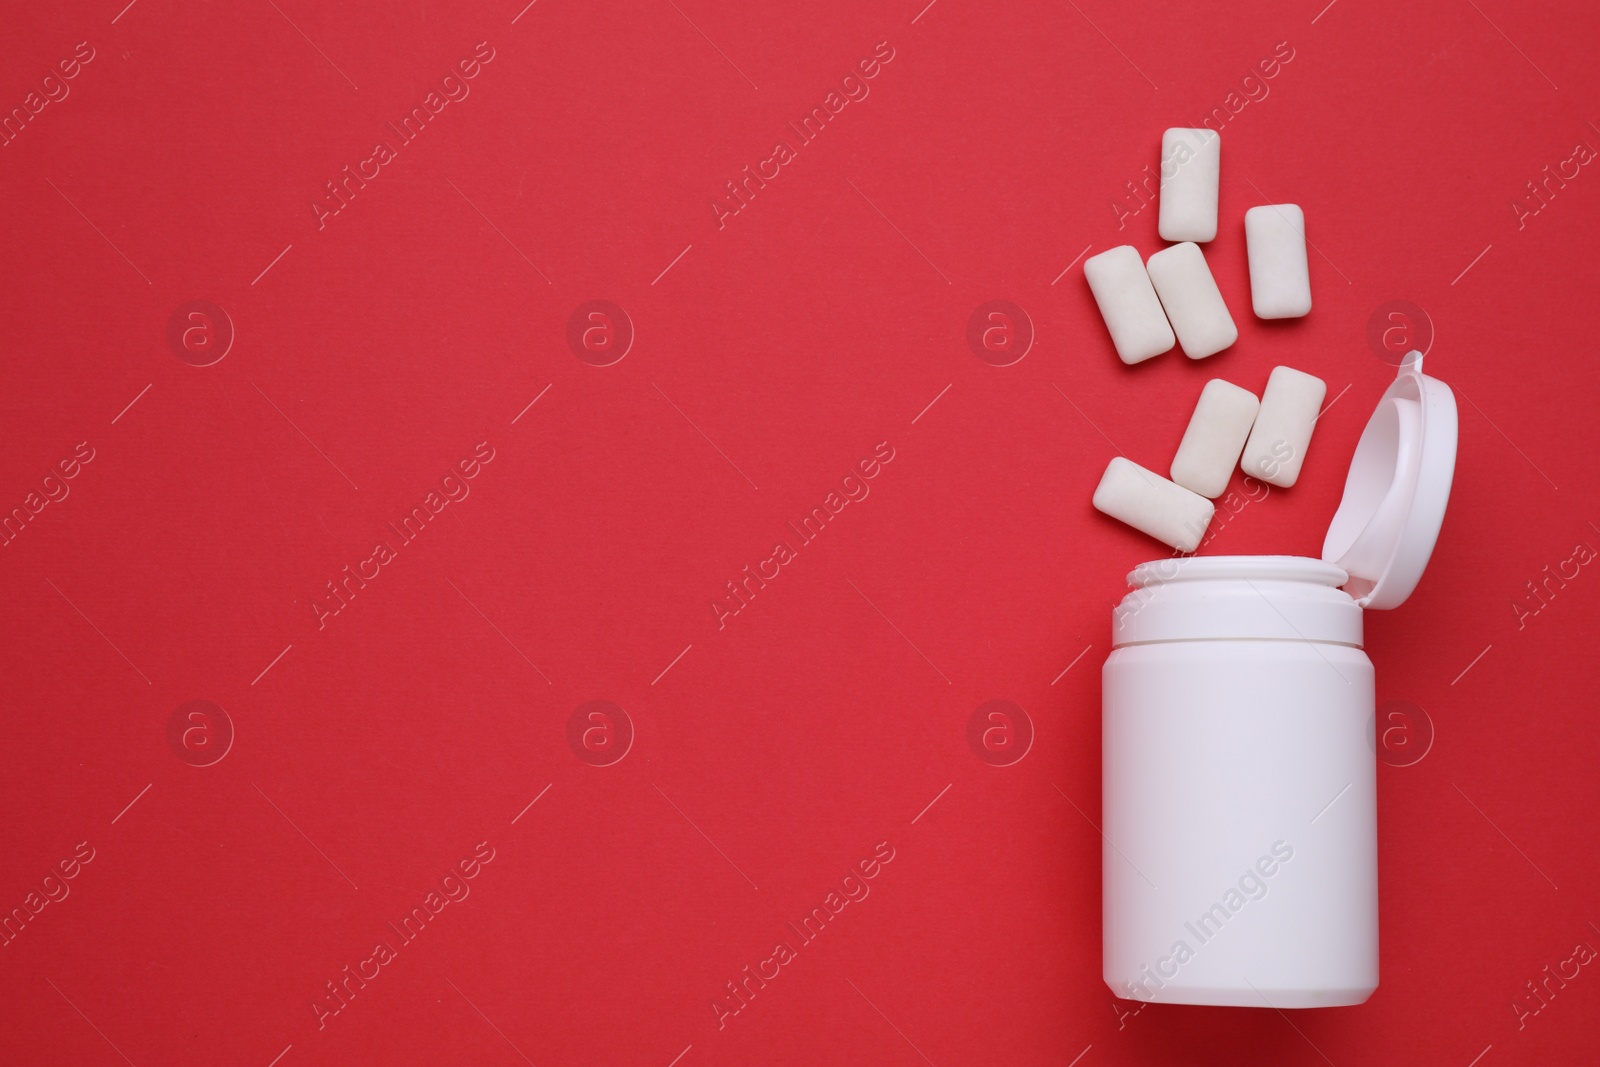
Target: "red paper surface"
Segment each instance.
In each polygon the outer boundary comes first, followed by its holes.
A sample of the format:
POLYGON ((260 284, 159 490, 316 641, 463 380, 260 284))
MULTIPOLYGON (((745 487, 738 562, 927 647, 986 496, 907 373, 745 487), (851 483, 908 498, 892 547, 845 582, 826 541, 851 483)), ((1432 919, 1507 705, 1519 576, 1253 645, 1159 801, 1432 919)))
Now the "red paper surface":
POLYGON ((1564 961, 1599 941, 1594 638, 1599 602, 1594 341, 1598 18, 1588 5, 1297 3, 738 4, 706 0, 356 5, 70 2, 6 14, 0 98, 5 111, 1 495, 6 833, 0 907, 23 910, 0 946, 0 1062, 22 1064, 653 1064, 1576 1063, 1597 1055, 1600 975, 1564 961), (1298 486, 1229 510, 1205 552, 1317 552, 1357 436, 1407 340, 1430 333, 1428 370, 1459 390, 1462 446, 1451 507, 1430 572, 1404 608, 1367 620, 1381 709, 1382 986, 1365 1007, 1317 1011, 1134 1007, 1100 982, 1099 669, 1125 572, 1162 547, 1090 510, 1091 489, 1114 452, 1165 470, 1203 381, 1218 375, 1258 391, 1277 363, 1323 376, 1331 397, 1298 486), (1205 251, 1242 336, 1215 359, 1118 363, 1081 277, 1083 256, 1121 243, 1156 250, 1153 173, 1162 129, 1213 114, 1224 129, 1221 234, 1205 251), (1316 308, 1307 320, 1267 325, 1250 316, 1242 212, 1261 201, 1304 205, 1316 308), (788 930, 865 861, 876 877, 811 943, 788 930), (1019 705, 1012 762, 968 738, 974 712, 995 699, 1019 705), (786 939, 796 954, 741 1006, 726 990, 786 939), (845 490, 857 495, 804 544, 789 526, 845 490), (1008 300, 1011 335, 968 333, 976 309, 1008 300), (412 941, 391 928, 417 907, 430 919, 412 941), (750 600, 711 607, 751 567, 750 600), (394 530, 419 505, 426 520, 412 540, 394 530), (816 108, 828 119, 808 141, 795 128, 816 108))

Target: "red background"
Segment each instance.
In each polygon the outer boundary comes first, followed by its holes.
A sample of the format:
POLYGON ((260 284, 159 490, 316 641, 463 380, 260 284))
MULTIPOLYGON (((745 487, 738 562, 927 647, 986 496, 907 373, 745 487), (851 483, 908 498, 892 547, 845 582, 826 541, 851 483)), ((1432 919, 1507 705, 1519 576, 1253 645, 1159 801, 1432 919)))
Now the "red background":
POLYGON ((1600 579, 1586 570, 1534 601, 1525 584, 1600 540, 1593 315, 1600 178, 1586 167, 1519 220, 1525 184, 1600 139, 1593 7, 1482 2, 1231 4, 883 2, 761 6, 710 0, 360 4, 73 1, 6 13, 0 103, 9 111, 83 40, 95 56, 0 152, 7 235, 0 279, 0 504, 8 515, 80 441, 95 457, 0 553, 5 707, 3 910, 20 907, 81 841, 95 857, 0 950, 0 1061, 8 1063, 958 1064, 1579 1062, 1597 1056, 1600 976, 1587 968, 1521 1022, 1512 1002, 1581 942, 1600 947, 1594 653, 1600 579), (1380 701, 1409 701, 1422 761, 1381 769, 1382 985, 1365 1007, 1289 1013, 1117 1003, 1100 981, 1099 668, 1124 573, 1162 548, 1090 510, 1089 496, 1113 449, 1164 470, 1203 381, 1219 375, 1257 391, 1280 362, 1323 376, 1331 397, 1298 485, 1231 516, 1205 551, 1316 553, 1364 419, 1393 372, 1367 343, 1368 317, 1391 299, 1419 304, 1436 331, 1427 366, 1458 389, 1463 429, 1452 506, 1429 574, 1404 608, 1368 618, 1380 701), (1196 364, 1175 352, 1130 369, 1116 361, 1082 278, 1081 257, 1124 242, 1155 251, 1155 207, 1121 218, 1112 203, 1157 157, 1161 132, 1219 107, 1283 41, 1292 56, 1225 125, 1220 235, 1206 253, 1242 333, 1233 350, 1196 364), (1305 206, 1316 309, 1305 321, 1265 325, 1250 316, 1242 212, 1270 200, 1305 206), (720 1030, 711 1002, 882 841, 895 852, 870 889, 720 1030), (310 603, 481 441, 495 452, 457 501, 320 630, 310 603), (721 629, 709 604, 882 441, 895 451, 869 488, 721 629), (470 888, 321 1028, 311 1002, 483 840, 495 851, 470 888), (882 41, 894 51, 869 88, 721 229, 710 203, 882 41), (495 58, 321 230, 310 204, 481 41, 495 58), (1025 308, 1037 340, 1015 365, 987 365, 965 341, 973 308, 997 298, 1025 308), (567 319, 594 298, 625 308, 637 337, 621 362, 597 368, 568 348, 567 319), (1037 735, 1021 762, 991 767, 967 745, 968 718, 992 698, 1020 704, 1037 735), (636 735, 624 759, 598 768, 568 744, 567 720, 591 699, 620 704, 636 735), (196 298, 221 306, 237 335, 219 363, 193 367, 167 342, 168 319, 196 298), (211 766, 167 737, 176 709, 194 699, 225 708, 233 745, 211 766))

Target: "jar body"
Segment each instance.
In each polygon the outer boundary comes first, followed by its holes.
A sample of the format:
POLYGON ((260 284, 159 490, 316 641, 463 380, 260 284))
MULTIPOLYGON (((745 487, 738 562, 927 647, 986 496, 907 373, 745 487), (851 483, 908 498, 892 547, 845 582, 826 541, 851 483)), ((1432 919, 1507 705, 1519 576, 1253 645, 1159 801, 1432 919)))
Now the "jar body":
POLYGON ((1361 1004, 1377 986, 1376 762, 1372 738, 1374 709, 1372 665, 1359 646, 1359 607, 1336 588, 1344 573, 1324 563, 1287 557, 1211 557, 1152 564, 1181 576, 1145 575, 1118 610, 1118 641, 1103 671, 1103 799, 1104 979, 1118 997, 1160 1002, 1287 1008, 1361 1004))

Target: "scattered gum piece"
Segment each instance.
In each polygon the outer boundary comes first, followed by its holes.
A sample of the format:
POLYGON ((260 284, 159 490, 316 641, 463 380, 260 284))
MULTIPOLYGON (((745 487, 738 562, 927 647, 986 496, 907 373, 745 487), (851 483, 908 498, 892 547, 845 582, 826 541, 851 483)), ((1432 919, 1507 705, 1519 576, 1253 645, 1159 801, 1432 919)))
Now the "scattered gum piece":
POLYGON ((1146 263, 1147 272, 1184 354, 1194 359, 1204 358, 1226 349, 1237 340, 1238 332, 1199 246, 1186 241, 1154 253, 1146 263))
POLYGON ((1174 242, 1210 242, 1217 234, 1221 135, 1211 130, 1202 128, 1169 128, 1163 135, 1158 221, 1158 231, 1162 239, 1174 242))
POLYGON ((1274 367, 1262 396, 1259 411, 1244 450, 1241 466, 1245 473, 1282 488, 1292 487, 1297 481, 1326 391, 1326 384, 1319 378, 1285 366, 1274 367))
POLYGON ((1215 512, 1211 501, 1120 456, 1111 460, 1093 496, 1093 504, 1096 509, 1184 553, 1196 551, 1215 512))
POLYGON ((1212 379, 1203 389, 1171 467, 1172 481, 1204 497, 1215 499, 1225 491, 1260 407, 1257 397, 1247 390, 1221 379, 1212 379))
POLYGON ((1311 311, 1312 303, 1306 246, 1304 213, 1299 206, 1291 204, 1255 206, 1246 212, 1245 225, 1253 310, 1257 317, 1268 320, 1303 317, 1311 311))
POLYGON ((1084 273, 1119 356, 1125 364, 1134 364, 1170 350, 1176 340, 1138 251, 1132 245, 1123 245, 1093 256, 1084 263, 1084 273))

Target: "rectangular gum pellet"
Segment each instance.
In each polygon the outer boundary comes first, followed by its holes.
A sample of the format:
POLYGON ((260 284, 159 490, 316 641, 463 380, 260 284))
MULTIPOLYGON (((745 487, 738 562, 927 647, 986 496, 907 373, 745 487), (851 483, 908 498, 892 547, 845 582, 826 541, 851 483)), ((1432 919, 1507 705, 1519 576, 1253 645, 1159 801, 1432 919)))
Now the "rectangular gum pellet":
POLYGON ((1211 501, 1120 456, 1110 461, 1093 496, 1093 504, 1096 509, 1184 553, 1196 551, 1215 512, 1211 501))
POLYGON ((1114 247, 1090 258, 1084 263, 1084 273, 1119 357, 1126 364, 1134 364, 1170 350, 1175 345, 1175 336, 1138 252, 1132 245, 1114 247))
POLYGON ((1186 355, 1194 359, 1204 358, 1226 349, 1237 340, 1238 332, 1199 246, 1186 241, 1154 253, 1146 264, 1148 275, 1179 343, 1186 355))
POLYGON ((1297 481, 1326 391, 1326 384, 1319 378, 1285 366, 1274 367, 1262 396, 1259 411, 1244 450, 1241 466, 1245 473, 1282 488, 1292 487, 1297 481))
POLYGON ((1253 310, 1256 316, 1263 319, 1298 318, 1308 314, 1312 306, 1306 246, 1304 213, 1299 206, 1292 204, 1255 206, 1246 212, 1245 225, 1253 310))
POLYGON ((1158 221, 1158 233, 1165 240, 1175 242, 1185 241, 1208 242, 1215 238, 1217 231, 1220 160, 1220 135, 1212 130, 1201 128, 1169 128, 1163 134, 1158 221))
POLYGON ((1254 393, 1221 379, 1212 379, 1203 389, 1171 467, 1172 481, 1204 497, 1215 499, 1225 491, 1256 417, 1260 404, 1254 393))

